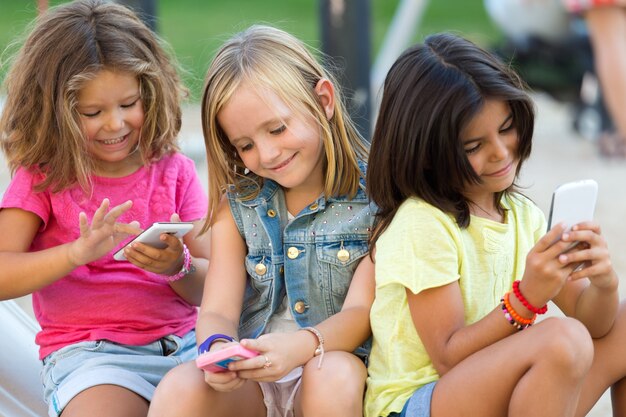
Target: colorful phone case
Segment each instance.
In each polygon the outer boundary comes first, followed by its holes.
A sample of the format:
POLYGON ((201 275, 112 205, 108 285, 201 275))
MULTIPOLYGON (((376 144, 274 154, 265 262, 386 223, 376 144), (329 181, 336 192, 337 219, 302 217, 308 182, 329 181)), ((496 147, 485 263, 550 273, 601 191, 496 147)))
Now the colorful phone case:
POLYGON ((257 351, 250 350, 240 345, 235 345, 217 351, 202 353, 196 360, 197 367, 206 371, 215 373, 220 372, 228 371, 228 364, 233 361, 251 358, 259 355, 257 351))

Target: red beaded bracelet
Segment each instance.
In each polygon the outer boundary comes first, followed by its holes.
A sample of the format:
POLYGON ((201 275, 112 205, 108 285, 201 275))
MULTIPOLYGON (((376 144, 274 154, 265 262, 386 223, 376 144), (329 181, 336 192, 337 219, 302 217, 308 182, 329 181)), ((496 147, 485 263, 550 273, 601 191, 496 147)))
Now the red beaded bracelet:
POLYGON ((547 304, 540 308, 533 306, 522 294, 519 288, 520 280, 515 280, 513 283, 513 291, 517 299, 530 311, 536 314, 544 314, 547 312, 548 308, 547 304))

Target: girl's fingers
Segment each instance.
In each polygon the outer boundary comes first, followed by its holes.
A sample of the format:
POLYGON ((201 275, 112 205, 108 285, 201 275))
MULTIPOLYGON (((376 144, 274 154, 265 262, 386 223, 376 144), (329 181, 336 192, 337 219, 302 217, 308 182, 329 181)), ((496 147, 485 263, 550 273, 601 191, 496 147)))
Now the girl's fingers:
POLYGON ((118 233, 128 235, 136 235, 141 234, 142 230, 139 226, 138 222, 135 221, 128 224, 124 223, 114 223, 114 233, 118 233))
POLYGON ((86 213, 80 211, 79 216, 79 222, 80 234, 82 237, 86 237, 89 231, 89 226, 86 213))
POLYGON ((573 226, 572 231, 586 230, 590 230, 596 234, 601 235, 601 228, 599 224, 595 222, 591 221, 587 222, 583 222, 573 226))
POLYGON ((103 217, 105 221, 110 224, 114 224, 121 215, 129 209, 132 205, 132 201, 128 200, 122 204, 114 207, 103 217))
POLYGON ((103 199, 100 205, 96 211, 95 212, 91 222, 92 227, 100 227, 103 220, 104 219, 107 212, 110 204, 109 200, 106 198, 104 199, 103 199))
POLYGON ((566 228, 563 223, 559 223, 547 232, 543 237, 539 239, 535 245, 534 250, 538 252, 543 252, 554 246, 556 244, 561 240, 561 236, 566 228))

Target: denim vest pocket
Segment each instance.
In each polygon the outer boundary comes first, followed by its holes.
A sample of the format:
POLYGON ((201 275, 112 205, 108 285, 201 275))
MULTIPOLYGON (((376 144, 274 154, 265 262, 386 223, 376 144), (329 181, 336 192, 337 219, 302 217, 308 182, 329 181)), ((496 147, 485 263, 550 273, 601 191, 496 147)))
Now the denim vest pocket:
POLYGON ((245 290, 242 317, 242 323, 252 320, 252 317, 265 312, 269 309, 271 301, 271 296, 275 271, 272 261, 271 252, 262 250, 248 253, 245 260, 245 266, 248 276, 249 281, 245 290), (261 264, 266 268, 263 274, 257 273, 257 266, 261 264))
POLYGON ((316 244, 316 251, 320 267, 322 285, 329 289, 332 297, 333 310, 336 312, 340 310, 350 285, 354 272, 362 257, 368 254, 368 245, 367 238, 363 240, 345 240, 329 242, 321 242, 316 244), (339 253, 347 250, 348 258, 343 260, 341 255, 346 253, 339 253))

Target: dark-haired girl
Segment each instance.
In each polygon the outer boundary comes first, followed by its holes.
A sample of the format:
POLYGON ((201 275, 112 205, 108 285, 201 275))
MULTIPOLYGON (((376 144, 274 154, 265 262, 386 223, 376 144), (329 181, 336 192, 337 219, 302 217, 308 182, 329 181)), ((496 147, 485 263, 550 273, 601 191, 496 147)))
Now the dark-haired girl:
MULTIPOLYGON (((620 353, 626 342, 626 319, 618 298, 618 278, 611 265, 608 248, 596 222, 581 223, 568 230, 560 223, 547 232, 542 211, 515 189, 515 181, 523 163, 530 155, 534 121, 534 107, 518 75, 476 45, 455 35, 441 34, 428 37, 424 43, 408 49, 395 63, 386 78, 380 112, 372 142, 367 177, 368 194, 379 209, 372 239, 375 258, 376 294, 370 317, 373 335, 365 409, 367 417, 390 416, 584 416, 609 386, 621 387, 626 370, 626 357, 620 353), (535 319, 546 311, 550 300, 568 317, 545 319, 535 325, 535 319), (578 242, 574 249, 565 251, 574 242, 578 242)), ((623 413, 623 406, 617 398, 614 412, 623 413)))

